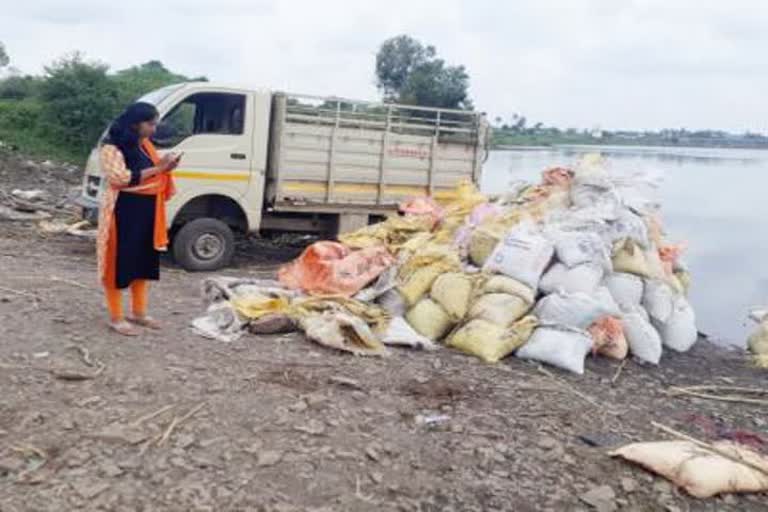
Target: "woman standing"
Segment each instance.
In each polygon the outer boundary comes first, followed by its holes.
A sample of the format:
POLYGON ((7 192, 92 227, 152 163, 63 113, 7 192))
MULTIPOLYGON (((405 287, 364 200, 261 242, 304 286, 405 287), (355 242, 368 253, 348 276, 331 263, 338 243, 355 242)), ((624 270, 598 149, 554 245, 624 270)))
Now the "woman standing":
POLYGON ((159 280, 159 253, 166 250, 168 245, 165 204, 175 191, 170 173, 178 164, 179 156, 167 155, 160 158, 150 140, 156 129, 159 114, 153 105, 146 103, 135 103, 128 107, 112 124, 100 150, 101 167, 106 183, 100 207, 97 246, 98 270, 104 289, 110 317, 110 328, 123 335, 134 336, 140 334, 137 325, 155 329, 160 327, 157 321, 148 315, 148 280, 159 280), (123 311, 121 290, 129 287, 131 291, 132 315, 126 320, 123 311))

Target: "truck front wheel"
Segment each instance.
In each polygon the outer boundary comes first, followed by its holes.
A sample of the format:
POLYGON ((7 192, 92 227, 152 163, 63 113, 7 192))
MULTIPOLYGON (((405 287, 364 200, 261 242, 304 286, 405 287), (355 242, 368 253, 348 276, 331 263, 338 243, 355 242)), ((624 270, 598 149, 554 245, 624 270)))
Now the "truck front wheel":
POLYGON ((174 259, 184 268, 191 271, 207 271, 220 269, 230 264, 235 250, 235 242, 233 230, 225 223, 213 218, 199 218, 186 223, 175 236, 172 247, 174 259))

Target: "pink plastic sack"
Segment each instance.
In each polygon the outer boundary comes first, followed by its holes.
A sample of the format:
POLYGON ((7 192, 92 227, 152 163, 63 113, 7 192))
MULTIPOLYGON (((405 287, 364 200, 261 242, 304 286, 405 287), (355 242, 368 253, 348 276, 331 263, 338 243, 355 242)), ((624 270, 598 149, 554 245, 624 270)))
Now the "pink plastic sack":
POLYGON ((426 215, 432 218, 433 222, 433 226, 439 223, 442 219, 444 215, 444 209, 431 197, 423 196, 408 199, 399 205, 399 211, 407 215, 426 215))

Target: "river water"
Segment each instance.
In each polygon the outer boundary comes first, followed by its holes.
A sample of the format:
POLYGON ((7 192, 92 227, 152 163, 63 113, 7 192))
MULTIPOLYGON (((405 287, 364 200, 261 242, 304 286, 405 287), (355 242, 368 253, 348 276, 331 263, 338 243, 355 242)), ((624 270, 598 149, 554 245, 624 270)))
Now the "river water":
POLYGON ((750 307, 768 304, 768 269, 763 259, 768 253, 768 235, 765 224, 768 217, 768 151, 732 149, 590 146, 569 146, 543 149, 502 150, 492 151, 484 167, 482 185, 484 192, 498 193, 514 180, 538 180, 540 171, 555 165, 573 165, 585 154, 598 152, 608 159, 612 168, 619 170, 650 170, 663 176, 661 195, 665 228, 671 240, 688 242, 688 249, 684 257, 692 272, 693 282, 690 296, 697 313, 699 330, 724 343, 743 346, 751 326, 745 318, 750 307))

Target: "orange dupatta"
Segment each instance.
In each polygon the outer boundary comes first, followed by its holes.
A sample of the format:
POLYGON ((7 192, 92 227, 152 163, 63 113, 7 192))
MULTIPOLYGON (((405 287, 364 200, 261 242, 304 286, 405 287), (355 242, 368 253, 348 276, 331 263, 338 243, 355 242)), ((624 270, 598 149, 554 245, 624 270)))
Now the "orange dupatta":
MULTIPOLYGON (((175 194, 175 183, 170 173, 163 173, 154 176, 133 187, 118 187, 112 184, 107 185, 99 214, 99 235, 97 241, 97 251, 99 272, 103 284, 108 287, 114 287, 116 282, 117 238, 117 227, 114 217, 114 207, 120 191, 144 195, 156 195, 155 216, 153 236, 153 243, 155 250, 166 251, 169 244, 167 232, 167 220, 165 202, 175 194)), ((159 164, 160 159, 155 147, 149 139, 144 139, 141 143, 141 148, 155 165, 159 164)))

